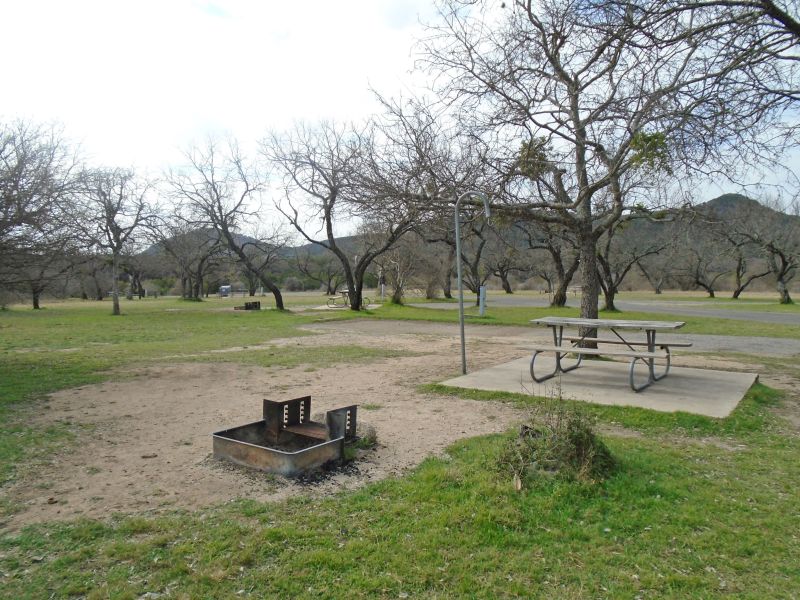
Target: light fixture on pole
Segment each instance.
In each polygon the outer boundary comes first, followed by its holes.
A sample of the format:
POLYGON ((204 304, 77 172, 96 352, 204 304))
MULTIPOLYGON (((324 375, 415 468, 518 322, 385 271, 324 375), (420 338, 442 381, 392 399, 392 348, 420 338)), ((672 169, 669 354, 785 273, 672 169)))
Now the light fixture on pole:
POLYGON ((485 215, 487 219, 491 216, 490 206, 486 194, 476 191, 467 191, 458 198, 455 204, 455 229, 456 251, 457 278, 459 301, 459 324, 460 330, 461 352, 462 374, 467 374, 465 344, 464 321, 463 284, 462 275, 460 233, 460 219, 459 206, 462 200, 472 196, 481 198, 483 202, 485 211, 485 215))

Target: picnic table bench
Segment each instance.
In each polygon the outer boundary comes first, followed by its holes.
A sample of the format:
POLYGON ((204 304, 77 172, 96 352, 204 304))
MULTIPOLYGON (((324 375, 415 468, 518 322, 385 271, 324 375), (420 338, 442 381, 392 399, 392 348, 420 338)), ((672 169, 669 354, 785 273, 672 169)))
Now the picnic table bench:
POLYGON ((678 342, 656 342, 656 332, 677 330, 686 323, 682 322, 622 320, 616 319, 593 319, 558 317, 547 317, 530 321, 535 325, 551 327, 553 335, 553 345, 537 345, 532 348, 533 354, 530 364, 531 378, 539 384, 561 373, 566 373, 578 368, 581 364, 583 356, 617 356, 630 358, 629 381, 631 387, 636 393, 665 377, 669 372, 671 361, 670 347, 690 347, 692 343, 678 342), (553 371, 542 376, 537 376, 535 372, 535 360, 541 353, 555 353, 555 367, 553 371), (647 365, 648 377, 644 384, 638 385, 634 377, 636 363, 640 361, 647 365), (646 340, 636 340, 626 339, 621 332, 644 331, 646 340), (601 329, 610 330, 616 337, 611 338, 607 337, 589 336, 588 333, 601 329), (564 327, 580 329, 584 331, 583 335, 564 335, 564 327), (561 362, 566 355, 577 357, 574 365, 566 366, 561 362), (656 360, 665 360, 664 372, 656 373, 656 360), (591 347, 583 346, 591 343, 591 347), (625 346, 620 348, 613 346, 625 346))

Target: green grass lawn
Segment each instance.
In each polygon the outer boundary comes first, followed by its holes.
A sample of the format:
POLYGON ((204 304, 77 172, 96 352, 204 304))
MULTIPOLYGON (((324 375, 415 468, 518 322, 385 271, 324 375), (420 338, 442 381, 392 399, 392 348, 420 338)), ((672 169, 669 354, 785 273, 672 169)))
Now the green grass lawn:
MULTIPOLYGON (((698 291, 690 292, 680 292, 668 291, 658 295, 651 292, 637 291, 622 292, 617 296, 618 300, 644 301, 701 303, 716 308, 725 308, 747 310, 753 310, 761 312, 779 312, 800 313, 800 307, 796 304, 784 305, 780 304, 777 293, 767 292, 745 293, 737 299, 733 299, 728 291, 719 292, 714 299, 703 292, 698 291)), ((793 298, 797 295, 797 291, 791 292, 793 298)))
MULTIPOLYGON (((0 570, 5 574, 2 594, 7 598, 85 596, 89 598, 137 598, 150 591, 173 597, 404 597, 533 597, 582 598, 791 597, 800 585, 798 524, 799 439, 779 433, 765 412, 760 426, 728 436, 729 449, 699 440, 676 439, 673 434, 606 440, 621 464, 614 475, 599 485, 550 480, 517 494, 508 478, 499 475, 495 461, 506 435, 476 438, 454 444, 444 458, 427 460, 409 476, 388 480, 327 499, 301 499, 275 505, 244 501, 195 513, 177 512, 155 517, 118 517, 105 522, 89 521, 37 526, 0 540, 0 570)), ((745 411, 763 411, 766 407, 750 398, 745 411)))
MULTIPOLYGON (((603 436, 621 465, 609 479, 596 485, 549 479, 517 493, 495 462, 509 434, 468 439, 453 445, 444 457, 428 459, 413 472, 331 497, 267 504, 246 500, 193 512, 124 516, 37 525, 0 537, 0 598, 139 598, 150 592, 164 598, 262 597, 400 597, 709 598, 714 597, 761 598, 793 597, 800 588, 800 461, 800 438, 772 412, 783 401, 779 393, 759 384, 728 419, 719 419, 617 407, 587 406, 600 425, 625 426, 634 436, 603 436)), ((62 303, 37 312, 20 308, 0 313, 0 471, 6 479, 49 445, 69 444, 73 425, 43 431, 25 425, 25 417, 49 391, 118 376, 118 369, 177 355, 193 360, 232 360, 266 366, 307 364, 310 369, 340 361, 369 361, 387 354, 370 348, 320 348, 307 354, 289 350, 282 358, 269 341, 303 334, 297 327, 317 319, 356 318, 350 311, 303 314, 219 310, 217 302, 185 303, 171 298, 123 304, 124 317, 111 317, 108 303, 62 303), (251 353, 208 353, 216 349, 258 344, 251 353)), ((385 306, 361 317, 455 321, 455 312, 385 306)), ((529 396, 462 391, 431 385, 424 390, 531 407, 541 400, 529 396)), ((519 325, 541 315, 529 309, 496 309, 482 322, 519 325)), ((713 325, 687 320, 686 333, 710 333, 709 328, 745 336, 749 322, 723 320, 713 325)))

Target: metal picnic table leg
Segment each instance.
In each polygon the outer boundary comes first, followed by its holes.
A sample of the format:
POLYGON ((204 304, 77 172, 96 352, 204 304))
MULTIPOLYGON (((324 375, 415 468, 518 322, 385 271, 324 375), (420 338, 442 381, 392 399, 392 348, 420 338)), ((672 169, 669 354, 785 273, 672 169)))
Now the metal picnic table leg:
MULTIPOLYGON (((583 356, 582 354, 578 354, 577 363, 565 369, 561 363, 561 358, 570 352, 558 353, 557 351, 556 356, 556 360, 559 372, 566 373, 578 368, 581 364, 583 356)), ((563 326, 560 325, 557 340, 555 337, 555 328, 554 331, 554 340, 556 341, 555 345, 559 347, 563 347, 563 326)))
MULTIPOLYGON (((556 357, 555 366, 552 372, 538 378, 535 373, 535 362, 537 357, 542 351, 536 350, 533 354, 529 367, 529 372, 533 380, 538 383, 541 383, 554 377, 561 371, 560 362, 560 354, 556 351, 556 357)), ((560 340, 563 334, 563 327, 561 328, 561 332, 558 332, 558 326, 551 326, 553 336, 554 346, 560 346, 560 340)))
MULTIPOLYGON (((653 383, 666 376, 669 370, 669 350, 667 347, 667 367, 665 373, 660 376, 656 376, 655 371, 655 357, 650 357, 645 359, 637 357, 631 360, 629 372, 629 382, 631 387, 636 393, 648 387, 653 383), (639 359, 647 364, 648 370, 648 378, 646 383, 640 386, 636 385, 634 379, 634 372, 636 363, 639 359)), ((646 330, 646 337, 647 349, 649 353, 654 353, 656 346, 655 342, 656 330, 646 330)))
MULTIPOLYGON (((552 329, 553 332, 554 344, 555 347, 560 347, 562 343, 563 335, 563 326, 558 327, 554 326, 552 329)), ((555 354, 556 366, 555 373, 563 372, 561 365, 561 355, 558 351, 555 354)))
MULTIPOLYGON (((541 383, 550 379, 563 372, 560 361, 561 353, 556 352, 555 366, 552 372, 538 378, 535 373, 535 361, 538 355, 543 352, 537 350, 533 354, 529 367, 529 371, 532 379, 537 383, 541 383)), ((553 324, 551 327, 553 335, 554 346, 559 347, 563 338, 563 326, 560 327, 553 324)))
MULTIPOLYGON (((561 361, 562 357, 567 354, 577 352, 579 348, 575 350, 564 352, 555 351, 555 367, 552 372, 542 377, 536 377, 534 365, 537 357, 542 351, 535 351, 530 362, 529 371, 532 378, 535 382, 540 383, 552 378, 560 373, 566 373, 578 368, 581 364, 583 355, 578 353, 577 361, 574 365, 564 368, 561 361)), ((564 325, 551 325, 553 335, 554 347, 562 347, 563 343, 563 333, 564 325)))
MULTIPOLYGON (((648 352, 653 353, 655 352, 655 340, 656 330, 646 330, 647 346, 648 352)), ((655 374, 655 359, 651 357, 647 359, 649 370, 649 383, 656 381, 655 374)))
MULTIPOLYGON (((664 371, 661 375, 656 375, 655 370, 655 359, 651 359, 651 376, 654 381, 658 381, 662 379, 668 375, 670 369, 671 363, 671 354, 669 345, 661 346, 665 350, 666 356, 666 365, 664 371)), ((655 331, 653 331, 653 351, 654 352, 656 347, 655 340, 655 331)))

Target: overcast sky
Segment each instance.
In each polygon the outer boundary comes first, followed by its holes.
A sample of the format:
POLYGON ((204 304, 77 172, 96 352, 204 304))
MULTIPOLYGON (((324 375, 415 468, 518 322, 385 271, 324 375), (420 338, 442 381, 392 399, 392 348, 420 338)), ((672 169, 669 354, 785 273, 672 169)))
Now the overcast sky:
MULTIPOLYGON (((137 167, 157 174, 169 165, 181 163, 180 150, 210 134, 233 134, 246 146, 263 137, 269 129, 283 130, 297 120, 316 121, 320 119, 359 120, 379 110, 369 87, 391 96, 424 84, 418 72, 412 80, 414 41, 424 33, 420 23, 435 20, 433 0, 310 0, 299 1, 243 0, 0 0, 0 13, 5 51, 0 107, 0 119, 24 118, 37 122, 61 122, 68 137, 81 143, 85 156, 95 165, 137 167)), ((708 184, 698 196, 707 199, 733 186, 708 184)), ((788 160, 794 168, 798 161, 796 152, 788 160)))
POLYGON ((231 133, 246 143, 261 138, 268 129, 284 129, 296 120, 361 119, 377 109, 369 86, 388 94, 396 94, 411 84, 412 44, 421 33, 420 21, 432 17, 432 2, 425 0, 306 0, 301 2, 264 0, 0 0, 5 51, 0 119, 24 118, 39 122, 57 121, 64 124, 68 137, 79 141, 93 164, 140 167, 156 171, 178 159, 178 149, 211 133, 231 133))

